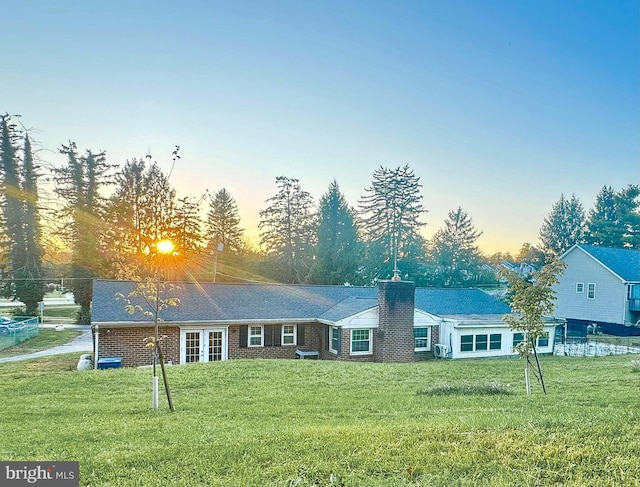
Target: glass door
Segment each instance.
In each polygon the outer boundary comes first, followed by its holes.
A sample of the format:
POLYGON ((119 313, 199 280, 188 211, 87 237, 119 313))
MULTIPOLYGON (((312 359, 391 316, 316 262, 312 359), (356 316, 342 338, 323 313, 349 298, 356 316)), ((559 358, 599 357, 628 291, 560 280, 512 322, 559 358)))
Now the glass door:
POLYGON ((226 338, 228 330, 220 328, 221 329, 185 329, 181 330, 181 344, 180 349, 181 359, 180 363, 209 362, 227 360, 227 343, 226 338))

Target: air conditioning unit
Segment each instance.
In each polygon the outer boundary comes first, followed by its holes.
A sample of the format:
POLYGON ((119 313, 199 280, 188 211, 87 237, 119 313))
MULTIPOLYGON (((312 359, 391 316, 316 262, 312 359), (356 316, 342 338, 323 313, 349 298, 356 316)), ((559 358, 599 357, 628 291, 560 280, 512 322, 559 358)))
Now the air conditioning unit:
POLYGON ((441 344, 436 344, 434 348, 434 354, 436 358, 444 358, 446 357, 448 353, 448 349, 447 345, 441 344))

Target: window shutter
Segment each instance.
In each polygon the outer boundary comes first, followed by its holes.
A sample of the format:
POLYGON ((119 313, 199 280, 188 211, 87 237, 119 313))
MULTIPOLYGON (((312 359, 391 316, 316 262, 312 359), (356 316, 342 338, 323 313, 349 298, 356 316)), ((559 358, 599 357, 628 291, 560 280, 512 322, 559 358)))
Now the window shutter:
POLYGON ((248 335, 248 325, 244 325, 239 327, 239 347, 241 348, 245 348, 247 347, 248 335))
POLYGON ((280 325, 274 325, 273 328, 274 328, 273 341, 274 346, 281 346, 282 336, 282 326, 280 325))
POLYGON ((342 327, 338 327, 338 337, 337 350, 337 354, 339 355, 341 354, 342 336, 342 327))
POLYGON ((297 327, 297 345, 301 345, 300 346, 304 345, 305 335, 305 325, 298 324, 297 327))
POLYGON ((274 337, 274 325, 265 325, 264 328, 264 346, 266 347, 270 347, 274 345, 273 341, 274 337))

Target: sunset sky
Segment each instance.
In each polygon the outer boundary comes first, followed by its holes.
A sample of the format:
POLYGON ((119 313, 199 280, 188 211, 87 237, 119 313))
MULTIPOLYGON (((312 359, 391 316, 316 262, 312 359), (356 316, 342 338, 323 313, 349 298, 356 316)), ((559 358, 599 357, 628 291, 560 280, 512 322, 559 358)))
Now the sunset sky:
POLYGON ((0 1, 0 43, 5 54, 0 81, 0 113, 21 114, 22 123, 33 129, 43 162, 59 165, 64 162, 55 150, 70 139, 81 149, 106 150, 108 162, 118 164, 149 153, 168 172, 173 148, 179 144, 181 157, 170 178, 179 196, 199 196, 225 187, 237 201, 246 235, 257 239, 258 213, 276 190, 275 178, 280 175, 297 179, 317 200, 335 177, 351 205, 357 204, 377 167, 410 165, 423 184, 427 238, 441 226, 449 210, 462 206, 484 233, 478 243, 484 252, 517 251, 524 242, 537 243, 541 223, 561 194, 576 194, 588 209, 602 185, 622 186, 640 183, 639 8, 637 0, 596 1, 462 0, 386 1, 86 1, 0 1))

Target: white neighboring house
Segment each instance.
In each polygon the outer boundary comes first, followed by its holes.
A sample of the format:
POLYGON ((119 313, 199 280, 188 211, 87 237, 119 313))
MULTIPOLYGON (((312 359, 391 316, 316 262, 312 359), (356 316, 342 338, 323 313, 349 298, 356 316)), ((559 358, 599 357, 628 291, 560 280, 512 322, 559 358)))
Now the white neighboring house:
MULTIPOLYGON (((515 355, 514 347, 525 339, 524 333, 511 330, 503 321, 504 314, 497 315, 469 316, 460 316, 454 315, 442 316, 442 321, 440 327, 440 346, 444 346, 446 353, 445 357, 454 359, 478 357, 494 357, 515 355)), ((548 318, 544 328, 547 335, 538 339, 536 345, 536 352, 543 354, 552 354, 557 325, 562 325, 564 321, 553 318, 548 318)), ((436 355, 440 352, 437 344, 436 349, 436 355)))
POLYGON ((572 247, 559 258, 568 265, 555 288, 557 296, 555 315, 566 319, 569 335, 585 335, 587 325, 596 324, 607 333, 618 334, 640 334, 640 327, 636 328, 640 323, 640 250, 624 249, 578 244, 572 247))

